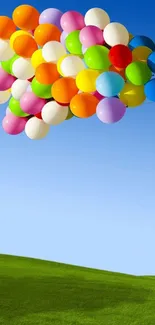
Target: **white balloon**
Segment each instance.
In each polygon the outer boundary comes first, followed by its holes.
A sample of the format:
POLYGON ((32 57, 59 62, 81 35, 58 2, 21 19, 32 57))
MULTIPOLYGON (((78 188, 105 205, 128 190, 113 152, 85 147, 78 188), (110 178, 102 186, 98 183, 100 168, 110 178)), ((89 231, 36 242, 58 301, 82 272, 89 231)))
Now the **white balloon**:
POLYGON ((39 119, 36 117, 31 117, 27 122, 25 128, 25 132, 28 138, 32 139, 33 140, 39 140, 45 138, 48 133, 50 129, 50 126, 46 124, 43 120, 39 119))
POLYGON ((18 79, 12 84, 11 91, 12 95, 16 100, 20 100, 20 99, 25 92, 26 92, 28 87, 30 83, 28 80, 24 80, 18 79))
POLYGON ((61 71, 63 76, 68 77, 76 77, 79 72, 85 69, 85 65, 82 59, 77 56, 73 55, 65 57, 61 63, 60 67, 60 71, 61 71))
POLYGON ((46 103, 43 108, 41 113, 43 121, 48 124, 51 125, 57 125, 61 123, 67 118, 68 114, 68 106, 62 106, 58 104, 58 103, 54 101, 49 101, 51 102, 46 103))
POLYGON ((124 25, 123 25, 119 23, 113 22, 109 24, 108 24, 105 28, 103 32, 103 36, 105 41, 108 45, 112 46, 112 47, 119 44, 127 45, 129 42, 129 33, 124 25))
POLYGON ((6 108, 6 113, 5 114, 7 115, 11 113, 11 111, 9 107, 6 108))
POLYGON ((14 56, 15 52, 10 48, 9 40, 4 40, 0 39, 0 60, 2 61, 6 61, 10 59, 14 56))
POLYGON ((20 57, 16 60, 14 62, 12 66, 12 71, 15 77, 16 77, 23 80, 29 79, 33 77, 35 73, 35 71, 31 63, 31 60, 20 57))
POLYGON ((49 41, 43 46, 42 51, 42 55, 45 61, 47 62, 51 62, 56 63, 60 58, 66 54, 66 50, 63 45, 59 42, 55 41, 49 41))
POLYGON ((85 25, 88 26, 90 25, 95 26, 101 29, 102 31, 105 27, 105 26, 109 24, 110 23, 110 19, 108 14, 107 13, 107 12, 100 8, 93 8, 89 10, 88 10, 85 15, 84 19, 85 21, 85 25))
POLYGON ((7 102, 11 96, 11 92, 10 89, 9 90, 1 91, 0 92, 0 104, 3 104, 7 102))

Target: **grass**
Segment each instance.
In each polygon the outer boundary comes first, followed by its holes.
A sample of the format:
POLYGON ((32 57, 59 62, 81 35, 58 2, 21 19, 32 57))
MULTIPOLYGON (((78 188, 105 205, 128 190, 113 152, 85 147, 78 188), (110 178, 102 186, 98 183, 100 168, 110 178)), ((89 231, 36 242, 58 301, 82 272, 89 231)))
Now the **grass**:
POLYGON ((6 255, 0 255, 0 325, 100 325, 155 325, 155 279, 152 277, 139 277, 85 268, 62 264, 34 259, 18 257, 6 255))

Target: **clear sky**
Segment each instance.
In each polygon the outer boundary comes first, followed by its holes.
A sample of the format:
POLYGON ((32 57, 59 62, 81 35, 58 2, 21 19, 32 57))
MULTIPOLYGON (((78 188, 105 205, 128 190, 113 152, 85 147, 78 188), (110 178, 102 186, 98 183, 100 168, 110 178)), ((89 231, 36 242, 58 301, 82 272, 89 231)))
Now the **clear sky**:
MULTIPOLYGON (((124 119, 117 124, 109 126, 103 124, 95 117, 85 120, 73 119, 51 129, 50 134, 42 141, 31 141, 23 134, 15 137, 6 135, 0 126, 0 253, 28 256, 85 266, 133 274, 155 274, 155 260, 154 256, 155 246, 155 103, 146 105, 133 109, 129 109, 124 119)), ((155 39, 154 30, 155 25, 154 18, 155 7, 154 0, 147 1, 148 6, 143 6, 140 0, 122 1, 74 1, 69 0, 65 2, 59 1, 52 5, 64 11, 69 10, 77 10, 83 13, 92 7, 101 7, 109 13, 112 21, 117 21, 124 24, 131 33, 146 35, 155 39)), ((12 10, 22 2, 14 0, 9 3, 2 1, 0 11, 2 15, 10 15, 12 10)), ((51 6, 51 1, 47 0, 42 1, 27 1, 27 3, 34 5, 41 11, 51 6)), ((0 106, 0 120, 2 120, 6 107, 0 106)))

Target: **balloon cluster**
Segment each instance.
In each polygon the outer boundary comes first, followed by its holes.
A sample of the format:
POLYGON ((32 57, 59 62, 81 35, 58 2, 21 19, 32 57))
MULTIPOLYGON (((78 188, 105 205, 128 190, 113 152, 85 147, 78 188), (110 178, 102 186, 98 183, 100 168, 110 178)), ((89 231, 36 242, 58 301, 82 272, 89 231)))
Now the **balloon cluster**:
POLYGON ((110 22, 110 17, 103 9, 95 8, 88 10, 84 17, 81 13, 74 11, 68 11, 64 13, 57 9, 53 8, 46 9, 40 14, 37 9, 29 5, 20 5, 13 11, 12 18, 0 15, 0 104, 9 103, 2 124, 4 131, 9 134, 16 135, 24 131, 30 139, 42 139, 47 135, 51 126, 56 125, 75 116, 79 118, 87 118, 95 114, 104 123, 115 123, 122 119, 129 107, 135 107, 140 105, 147 99, 155 102, 155 80, 152 76, 155 72, 155 43, 149 38, 145 36, 134 36, 129 33, 125 26, 117 22, 110 22))

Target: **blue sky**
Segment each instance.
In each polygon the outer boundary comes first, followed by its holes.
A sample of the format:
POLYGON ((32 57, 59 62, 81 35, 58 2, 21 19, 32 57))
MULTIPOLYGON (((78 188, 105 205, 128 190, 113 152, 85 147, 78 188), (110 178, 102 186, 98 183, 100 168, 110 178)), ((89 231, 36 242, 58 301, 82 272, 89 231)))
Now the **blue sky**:
MULTIPOLYGON (((155 261, 154 257, 155 241, 155 103, 146 105, 133 109, 129 109, 125 117, 120 123, 109 126, 103 124, 95 117, 86 120, 74 119, 52 128, 47 138, 39 142, 31 141, 23 134, 15 137, 6 135, 0 127, 0 226, 0 252, 10 254, 34 257, 85 266, 133 274, 155 274, 155 261)), ((131 33, 154 37, 154 19, 155 5, 151 0, 148 7, 143 7, 140 0, 132 0, 128 3, 122 0, 116 1, 106 1, 104 8, 101 0, 85 2, 79 0, 73 8, 72 1, 59 2, 59 10, 77 10, 84 13, 91 7, 101 7, 109 13, 111 20, 123 23, 131 33)), ((10 6, 7 1, 1 4, 1 15, 10 15, 12 10, 22 2, 14 1, 10 6)), ((51 6, 50 0, 26 2, 35 6, 41 11, 51 6)), ((0 120, 4 117, 5 106, 0 107, 0 120)))

